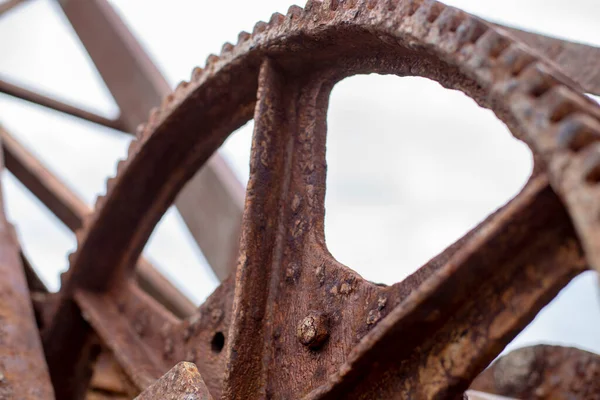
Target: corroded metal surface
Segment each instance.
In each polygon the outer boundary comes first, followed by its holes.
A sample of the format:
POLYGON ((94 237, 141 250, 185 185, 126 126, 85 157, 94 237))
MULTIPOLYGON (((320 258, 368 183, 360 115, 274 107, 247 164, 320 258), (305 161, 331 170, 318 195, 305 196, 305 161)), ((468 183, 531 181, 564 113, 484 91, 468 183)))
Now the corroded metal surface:
MULTIPOLYGON (((125 375, 126 390, 115 377, 100 381, 105 390, 88 395, 120 397, 141 391, 140 399, 193 398, 256 399, 266 398, 343 399, 438 399, 516 397, 582 394, 590 398, 599 397, 596 358, 565 350, 529 349, 535 362, 523 363, 521 353, 501 359, 476 380, 472 388, 489 393, 465 392, 480 373, 571 279, 590 266, 600 268, 599 170, 600 107, 582 94, 580 86, 594 89, 594 75, 565 64, 566 45, 552 58, 552 46, 536 52, 503 29, 435 1, 310 0, 304 9, 293 5, 286 15, 274 14, 268 23, 259 22, 252 33, 241 33, 237 45, 225 44, 220 56, 210 55, 205 69, 195 68, 190 82, 183 82, 150 115, 148 123, 140 127, 125 159, 89 217, 76 213, 78 248, 58 294, 33 296, 43 334, 44 348, 58 399, 80 399, 86 392, 99 342, 119 365, 115 373, 125 375), (408 278, 392 286, 372 284, 333 258, 325 243, 324 226, 326 114, 331 88, 349 75, 374 73, 429 77, 447 88, 460 90, 494 112, 534 153, 537 171, 520 194, 408 278), (202 306, 181 321, 133 282, 136 263, 153 228, 184 186, 231 133, 253 117, 255 126, 237 269, 202 306), (562 376, 570 392, 548 389, 544 379, 534 379, 533 365, 539 375, 562 376)), ((90 12, 81 2, 67 1, 62 4, 71 19, 90 12)), ((104 2, 93 0, 105 20, 110 23, 104 2)), ((85 32, 81 20, 73 24, 85 32)), ((128 118, 140 118, 135 109, 128 118)))
MULTIPOLYGON (((560 80, 560 75, 520 44, 484 22, 437 2, 403 2, 395 3, 309 2, 304 10, 292 7, 287 16, 274 15, 268 24, 258 23, 252 35, 241 35, 237 46, 225 45, 221 57, 211 56, 206 70, 196 70, 191 82, 180 85, 150 117, 150 121, 130 148, 130 157, 119 166, 117 178, 108 183, 108 195, 97 203, 97 213, 80 234, 80 243, 52 325, 45 333, 46 344, 68 340, 63 326, 76 323, 78 316, 69 306, 74 291, 105 291, 120 286, 156 222, 184 184, 232 130, 246 122, 254 108, 255 132, 231 322, 224 342, 226 362, 223 395, 228 398, 253 398, 289 396, 317 398, 384 397, 446 398, 458 394, 573 276, 586 266, 570 221, 543 174, 534 179, 522 194, 444 256, 403 283, 386 289, 369 283, 333 259, 325 249, 323 230, 325 116, 329 91, 338 80, 355 73, 372 72, 427 76, 449 87, 462 90, 483 105, 491 107, 516 136, 527 141, 535 151, 575 113, 594 120, 598 108, 560 80), (297 338, 297 324, 313 310, 320 312, 329 325, 328 338, 319 349, 305 347, 297 338), (568 100, 570 105, 566 112, 555 109, 568 100), (137 207, 120 208, 125 198, 137 207), (161 170, 148 168, 160 160, 161 170)), ((550 170, 551 183, 561 185, 554 170, 550 170)), ((575 216, 581 206, 573 205, 568 211, 575 216)), ((575 189, 587 191, 587 186, 574 182, 575 189)))
MULTIPOLYGON (((20 399, 27 400, 53 398, 53 392, 32 307, 24 269, 21 262, 20 251, 13 229, 6 219, 3 209, 3 198, 0 190, 0 343, 0 399, 20 399)), ((3 161, 0 156, 0 170, 3 169, 3 161)))
POLYGON ((524 399, 544 399, 549 398, 558 400, 567 399, 589 399, 596 398, 600 392, 600 356, 579 349, 545 345, 540 345, 516 350, 500 358, 474 381, 472 387, 476 390, 524 399))
POLYGON ((195 365, 185 362, 178 364, 146 390, 137 397, 136 400, 211 400, 213 399, 207 389, 195 365))

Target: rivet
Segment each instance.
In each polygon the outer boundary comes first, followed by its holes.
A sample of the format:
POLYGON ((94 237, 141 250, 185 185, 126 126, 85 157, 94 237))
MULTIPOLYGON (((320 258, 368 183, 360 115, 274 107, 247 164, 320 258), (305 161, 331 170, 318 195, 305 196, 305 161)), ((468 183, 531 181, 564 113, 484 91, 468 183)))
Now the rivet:
POLYGON ((297 338, 302 344, 314 350, 320 347, 325 342, 329 335, 329 325, 327 317, 323 313, 316 311, 310 311, 308 315, 299 322, 297 329, 297 338))

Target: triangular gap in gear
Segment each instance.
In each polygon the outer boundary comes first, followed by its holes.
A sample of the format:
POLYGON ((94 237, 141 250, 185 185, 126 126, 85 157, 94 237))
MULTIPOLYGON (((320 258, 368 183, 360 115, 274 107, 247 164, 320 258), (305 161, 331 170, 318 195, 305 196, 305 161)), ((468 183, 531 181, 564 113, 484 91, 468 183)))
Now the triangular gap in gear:
POLYGON ((337 84, 332 92, 328 114, 327 157, 327 179, 325 225, 327 245, 334 257, 372 282, 390 285, 403 280, 473 228, 517 194, 527 182, 532 170, 532 156, 526 145, 513 137, 504 123, 489 110, 479 107, 474 101, 458 91, 445 89, 435 82, 419 77, 397 77, 371 74, 349 78, 337 84))

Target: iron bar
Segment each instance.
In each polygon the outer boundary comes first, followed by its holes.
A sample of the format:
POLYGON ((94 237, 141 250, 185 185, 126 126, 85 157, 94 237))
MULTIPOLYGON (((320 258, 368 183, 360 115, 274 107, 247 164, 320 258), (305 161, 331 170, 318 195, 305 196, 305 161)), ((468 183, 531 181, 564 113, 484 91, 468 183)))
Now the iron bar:
POLYGON ((34 312, 32 307, 26 278, 20 256, 20 250, 12 226, 7 222, 3 209, 3 199, 0 191, 0 274, 1 278, 0 283, 0 314, 2 321, 0 328, 0 335, 2 342, 0 349, 0 398, 37 399, 54 399, 54 394, 50 381, 47 367, 38 333, 34 312))
POLYGON ((43 95, 15 85, 3 80, 0 80, 0 92, 8 95, 14 97, 58 111, 94 123, 113 129, 120 131, 123 130, 121 121, 107 118, 78 108, 43 95))
POLYGON ((79 290, 75 295, 76 300, 86 318, 104 343, 111 351, 122 367, 130 372, 129 377, 138 389, 142 390, 149 386, 162 375, 159 361, 155 353, 147 350, 126 317, 120 312, 113 296, 108 296, 79 290))

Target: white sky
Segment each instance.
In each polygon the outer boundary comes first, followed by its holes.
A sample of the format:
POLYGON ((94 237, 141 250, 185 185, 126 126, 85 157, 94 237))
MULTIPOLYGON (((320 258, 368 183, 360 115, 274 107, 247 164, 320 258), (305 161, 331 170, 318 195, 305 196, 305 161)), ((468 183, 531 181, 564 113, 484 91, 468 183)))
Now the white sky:
MULTIPOLYGON (((333 91, 329 113, 328 182, 326 226, 327 242, 334 256, 371 280, 391 284, 404 278, 517 193, 531 172, 530 154, 489 111, 478 108, 472 100, 424 79, 371 76, 361 76, 342 81, 333 91)), ((32 0, 0 20, 0 73, 2 77, 107 116, 115 116, 118 110, 69 26, 52 0, 32 0)), ((209 53, 218 53, 225 40, 235 43, 239 30, 251 31, 256 20, 267 20, 274 11, 285 13, 291 3, 276 0, 211 2, 194 0, 148 1, 134 0, 112 1, 172 85, 188 79, 194 65, 202 65, 209 53)), ((0 95, 0 121, 90 204, 104 189, 105 178, 113 174, 117 160, 125 155, 128 138, 102 128, 0 95)), ((446 2, 490 19, 600 46, 600 9, 597 0, 506 0, 502 1, 459 0, 446 2)), ((574 345, 600 353, 600 305, 596 273, 590 271, 577 279, 513 342, 512 347, 541 342, 574 345)), ((58 288, 58 273, 67 267, 66 255, 75 248, 74 236, 23 190, 17 181, 7 174, 4 186, 9 217, 16 224, 27 254, 51 288, 58 288)), ((201 302, 218 284, 175 212, 170 211, 163 219, 147 247, 146 255, 196 301, 201 302)), ((230 138, 222 151, 242 181, 247 182, 251 123, 230 138)))

